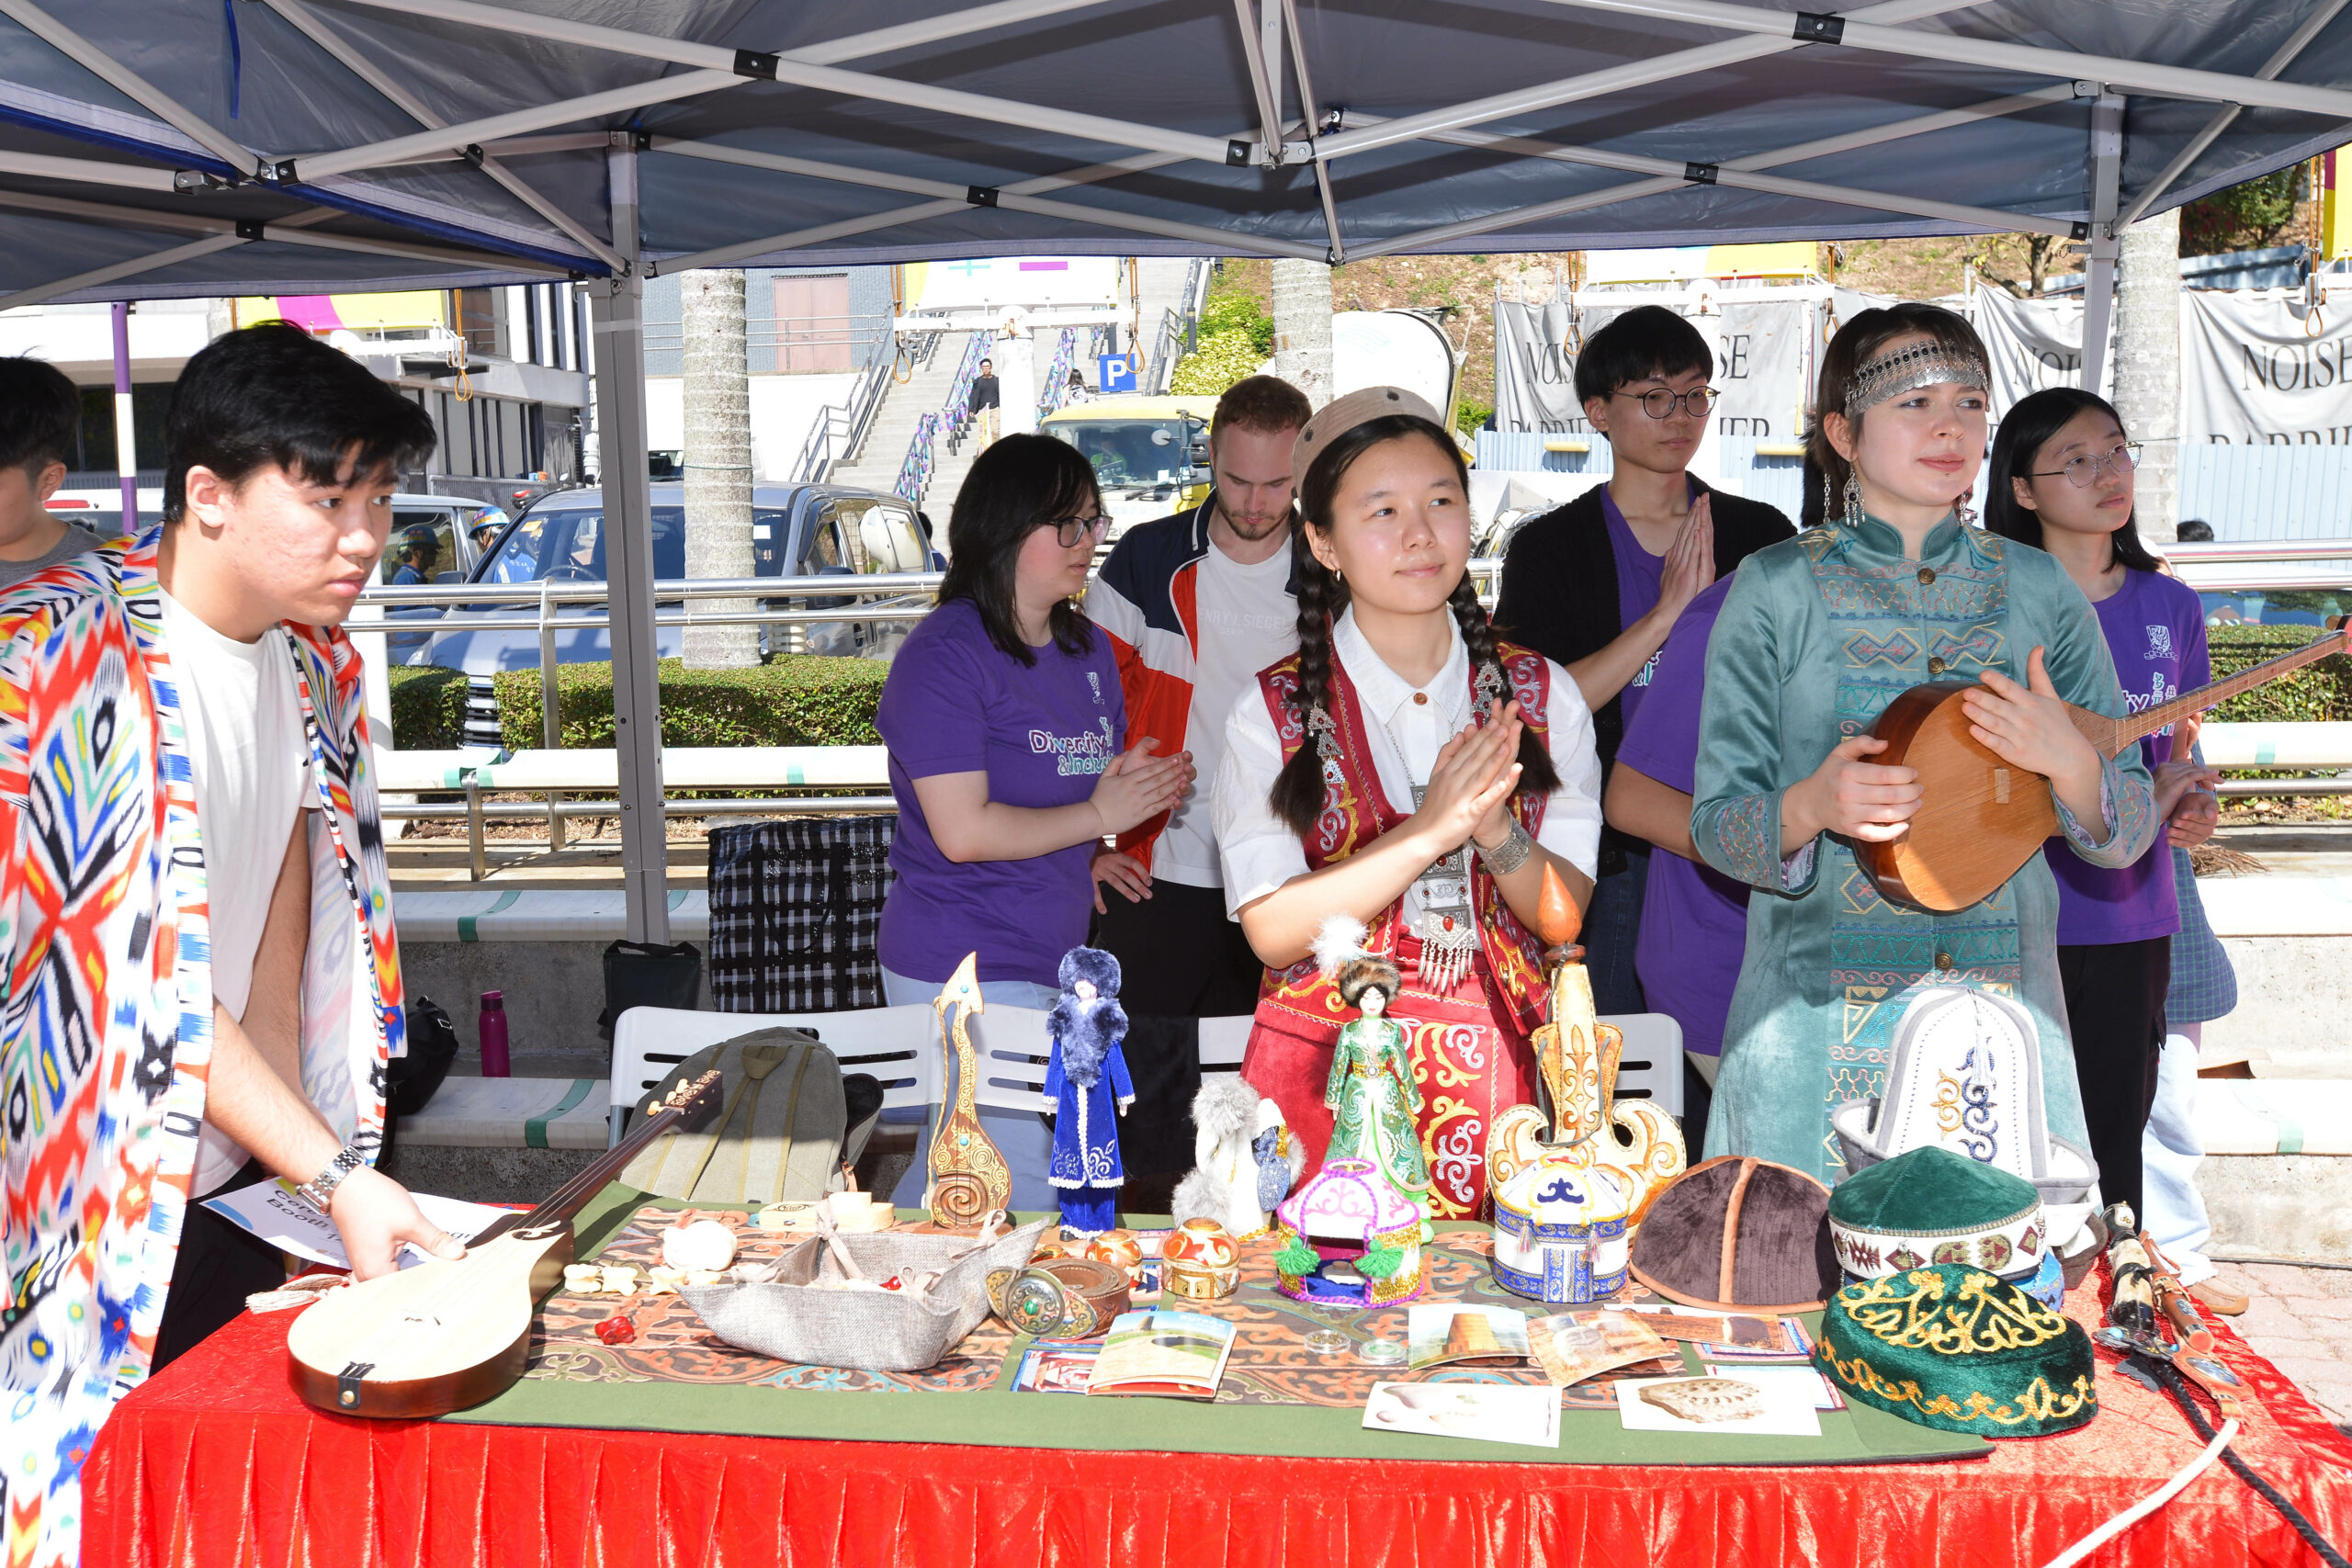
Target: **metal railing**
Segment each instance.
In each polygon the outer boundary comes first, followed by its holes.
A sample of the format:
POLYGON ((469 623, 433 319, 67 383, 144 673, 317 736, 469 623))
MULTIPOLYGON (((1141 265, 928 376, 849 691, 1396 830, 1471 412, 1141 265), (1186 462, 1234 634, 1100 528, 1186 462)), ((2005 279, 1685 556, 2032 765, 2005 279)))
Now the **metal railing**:
POLYGON ((1188 267, 1181 309, 1163 309, 1154 345, 1150 391, 1154 395, 1166 395, 1178 360, 1197 345, 1198 319, 1204 304, 1211 266, 1206 259, 1195 258, 1188 267))
POLYGON ((918 369, 931 358, 941 333, 925 333, 910 343, 888 340, 862 370, 846 404, 829 404, 820 408, 790 472, 791 483, 822 483, 834 465, 853 456, 875 419, 902 359, 918 369))

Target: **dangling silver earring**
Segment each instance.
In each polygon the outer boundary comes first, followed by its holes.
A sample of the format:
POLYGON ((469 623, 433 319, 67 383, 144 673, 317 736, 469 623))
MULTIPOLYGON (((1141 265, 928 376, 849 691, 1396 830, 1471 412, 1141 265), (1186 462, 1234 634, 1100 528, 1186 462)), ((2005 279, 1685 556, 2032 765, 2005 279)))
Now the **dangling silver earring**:
POLYGON ((1964 494, 1954 501, 1953 510, 1956 520, 1963 528, 1973 528, 1978 525, 1978 512, 1968 504, 1969 497, 1964 494))
POLYGON ((1832 487, 1826 469, 1822 473, 1823 498, 1820 522, 1825 525, 1832 521, 1834 513, 1832 487))
POLYGON ((1844 520, 1848 526, 1859 528, 1866 515, 1857 476, 1849 472, 1843 492, 1844 503, 1844 520))

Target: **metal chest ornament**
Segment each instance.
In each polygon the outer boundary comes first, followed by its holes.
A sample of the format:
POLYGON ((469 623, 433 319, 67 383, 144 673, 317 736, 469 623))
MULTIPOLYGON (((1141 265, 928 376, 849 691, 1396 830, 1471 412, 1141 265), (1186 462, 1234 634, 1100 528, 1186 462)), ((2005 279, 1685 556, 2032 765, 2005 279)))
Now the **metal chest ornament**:
MULTIPOLYGON (((1582 917, 1555 871, 1547 867, 1536 928, 1547 949, 1552 1019, 1535 1031, 1532 1041, 1550 1112, 1536 1105, 1514 1105, 1498 1115, 1486 1150, 1488 1179, 1497 1207, 1497 1279, 1519 1292, 1504 1276, 1502 1250, 1506 1198, 1516 1203, 1524 1224, 1560 1176, 1607 1170, 1611 1180, 1589 1185, 1623 1192, 1627 1204, 1619 1218, 1623 1246, 1629 1243, 1652 1199, 1687 1168, 1688 1156, 1680 1128, 1672 1116, 1645 1100, 1614 1101, 1615 1078, 1623 1039, 1617 1027, 1599 1022, 1581 947, 1574 945, 1582 917), (1521 1181, 1541 1168, 1551 1179, 1521 1181)), ((1594 1268, 1594 1279, 1622 1278, 1624 1254, 1619 1247, 1614 1268, 1594 1268)), ((1523 1292, 1547 1301, 1586 1301, 1593 1297, 1523 1292)), ((1598 1190, 1584 1193, 1597 1214, 1609 1204, 1598 1190)))

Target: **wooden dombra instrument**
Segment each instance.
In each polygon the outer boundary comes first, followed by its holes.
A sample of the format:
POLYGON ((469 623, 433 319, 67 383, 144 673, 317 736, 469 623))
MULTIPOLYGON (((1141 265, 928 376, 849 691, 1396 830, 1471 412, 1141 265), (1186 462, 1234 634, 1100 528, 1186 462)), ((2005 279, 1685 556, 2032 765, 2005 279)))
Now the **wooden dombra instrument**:
MULTIPOLYGON (((1973 681, 1943 681, 1915 686, 1895 698, 1880 716, 1871 733, 1889 744, 1870 762, 1917 768, 1924 795, 1905 835, 1887 843, 1855 843, 1856 854, 1889 901, 1938 913, 1967 908, 1997 891, 2060 828, 2047 777, 2012 767, 1973 737, 1962 695, 1979 687, 1973 681)), ((2226 699, 2346 648, 2352 633, 2337 632, 2235 675, 2118 720, 2067 704, 2068 717, 2104 758, 2113 758, 2141 739, 2226 699)))
POLYGON ((463 1259, 431 1261, 327 1292, 294 1320, 288 1337, 291 1385, 304 1402, 337 1414, 382 1418, 429 1417, 479 1404, 510 1387, 524 1373, 535 1303, 562 1280, 561 1269, 575 1257, 571 1217, 653 1139, 677 1127, 696 1128, 713 1117, 720 1101, 720 1075, 715 1070, 674 1089, 629 1136, 531 1212, 501 1219, 470 1242, 463 1259))

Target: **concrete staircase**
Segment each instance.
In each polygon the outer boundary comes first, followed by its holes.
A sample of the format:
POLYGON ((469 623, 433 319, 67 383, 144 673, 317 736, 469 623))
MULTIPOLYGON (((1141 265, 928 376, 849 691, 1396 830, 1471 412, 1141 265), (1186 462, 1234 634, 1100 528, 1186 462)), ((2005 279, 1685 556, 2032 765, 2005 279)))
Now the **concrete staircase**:
POLYGON ((1159 348, 1159 334, 1164 313, 1170 310, 1183 314, 1192 305, 1185 288, 1193 265, 1192 259, 1182 257, 1143 257, 1137 263, 1138 317, 1143 339, 1137 346, 1146 357, 1138 380, 1146 389, 1156 384, 1157 366, 1153 359, 1159 348))
MULTIPOLYGON (((828 482, 885 492, 893 491, 922 415, 941 411, 967 349, 970 333, 944 333, 928 362, 905 383, 894 383, 888 389, 860 449, 832 471, 828 482)), ((960 452, 949 452, 944 432, 934 449, 934 468, 924 495, 914 499, 933 521, 935 532, 943 538, 949 508, 977 452, 975 443, 967 439, 960 452)))

